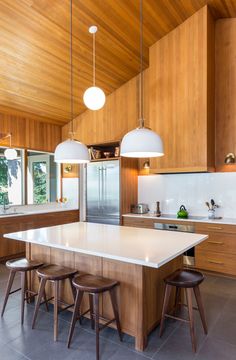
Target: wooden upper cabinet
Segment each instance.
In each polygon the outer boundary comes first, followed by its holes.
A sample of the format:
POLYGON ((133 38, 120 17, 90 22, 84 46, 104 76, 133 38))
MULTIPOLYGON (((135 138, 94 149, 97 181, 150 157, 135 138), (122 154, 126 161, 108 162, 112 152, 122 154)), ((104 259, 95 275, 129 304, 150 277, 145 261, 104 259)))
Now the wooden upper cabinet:
POLYGON ((160 40, 150 48, 149 83, 149 126, 163 138, 165 156, 161 158, 150 159, 150 173, 193 172, 208 171, 214 168, 214 23, 208 8, 204 7, 170 33, 160 40))
POLYGON ((217 171, 236 171, 236 165, 224 165, 225 156, 229 153, 236 153, 236 103, 235 99, 236 93, 236 49, 235 45, 236 41, 236 21, 235 17, 230 19, 221 19, 216 22, 216 167, 217 171))

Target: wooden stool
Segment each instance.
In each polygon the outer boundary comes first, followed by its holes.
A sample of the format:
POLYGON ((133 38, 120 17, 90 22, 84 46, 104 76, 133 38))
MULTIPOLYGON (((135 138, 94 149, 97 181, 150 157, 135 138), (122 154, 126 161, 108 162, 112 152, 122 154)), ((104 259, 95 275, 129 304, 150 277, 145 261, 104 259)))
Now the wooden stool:
POLYGON ((160 337, 163 334, 164 322, 165 317, 167 317, 186 322, 190 323, 190 331, 193 351, 196 352, 196 343, 194 327, 193 309, 197 310, 199 311, 203 327, 205 334, 207 334, 207 326, 204 311, 203 305, 200 293, 199 284, 204 280, 204 276, 200 272, 192 270, 177 270, 172 274, 165 279, 165 290, 161 321, 160 328, 160 337), (171 287, 176 287, 176 291, 174 311, 175 311, 179 305, 185 305, 178 302, 181 296, 181 289, 184 288, 185 290, 189 317, 189 321, 181 318, 167 313, 168 305, 170 297, 171 291, 171 287), (198 308, 193 307, 192 298, 192 289, 193 289, 198 307, 198 308))
POLYGON ((116 320, 117 329, 119 334, 120 341, 122 341, 122 336, 120 323, 118 309, 115 292, 115 287, 120 284, 116 281, 115 281, 101 277, 87 274, 83 275, 80 275, 73 279, 72 283, 76 289, 76 296, 75 305, 71 322, 68 340, 68 347, 69 349, 77 319, 89 312, 90 312, 91 324, 93 330, 95 326, 96 336, 96 359, 99 360, 99 331, 103 329, 116 320), (107 322, 99 327, 99 294, 109 291, 114 317, 112 320, 102 319, 107 322), (89 293, 89 302, 90 308, 82 314, 80 316, 80 308, 84 293, 89 293))
POLYGON ((43 265, 43 263, 31 260, 27 260, 26 258, 22 258, 20 259, 10 260, 6 262, 6 266, 10 271, 6 290, 2 309, 1 316, 3 316, 5 311, 6 306, 9 296, 10 295, 16 292, 21 290, 21 324, 23 324, 24 320, 24 307, 25 301, 29 301, 29 300, 37 295, 38 294, 27 289, 27 274, 29 271, 37 269, 43 265), (16 272, 20 272, 21 276, 21 288, 19 288, 13 291, 11 291, 12 286, 15 276, 16 272))
POLYGON ((67 279, 69 280, 74 300, 75 300, 75 293, 74 289, 72 285, 72 279, 78 271, 69 268, 50 264, 52 265, 43 266, 37 270, 37 274, 40 278, 40 282, 37 300, 35 306, 32 325, 32 330, 35 326, 36 320, 38 313, 39 308, 41 304, 45 303, 45 301, 50 301, 50 300, 54 299, 54 341, 57 341, 58 335, 58 303, 61 303, 65 305, 61 311, 63 311, 73 306, 74 303, 69 305, 59 300, 59 281, 67 279), (48 280, 54 284, 54 296, 49 299, 44 299, 46 300, 41 303, 43 295, 45 292, 45 287, 48 280))

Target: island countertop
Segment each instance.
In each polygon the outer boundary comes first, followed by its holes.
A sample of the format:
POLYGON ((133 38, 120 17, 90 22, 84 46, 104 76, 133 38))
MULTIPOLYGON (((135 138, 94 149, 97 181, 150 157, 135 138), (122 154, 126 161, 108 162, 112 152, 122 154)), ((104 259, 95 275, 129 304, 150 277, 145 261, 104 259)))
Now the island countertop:
POLYGON ((68 224, 42 228, 12 233, 5 234, 4 237, 24 242, 52 247, 85 254, 99 256, 110 259, 156 268, 158 268, 205 240, 208 236, 206 235, 178 232, 136 228, 121 226, 98 224, 82 222, 78 222, 68 224))

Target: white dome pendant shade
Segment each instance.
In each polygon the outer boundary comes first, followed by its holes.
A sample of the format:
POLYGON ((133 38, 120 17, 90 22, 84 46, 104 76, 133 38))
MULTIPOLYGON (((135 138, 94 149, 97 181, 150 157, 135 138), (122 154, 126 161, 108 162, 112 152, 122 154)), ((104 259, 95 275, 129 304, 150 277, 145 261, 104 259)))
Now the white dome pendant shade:
POLYGON ((17 151, 15 149, 11 148, 7 148, 4 152, 4 156, 5 156, 7 160, 13 160, 17 159, 17 151))
POLYGON ((140 127, 129 132, 124 136, 121 143, 120 152, 121 156, 125 157, 138 158, 142 158, 159 157, 164 155, 162 139, 159 135, 150 129, 142 127, 140 127))
POLYGON ((97 110, 101 109, 104 105, 106 100, 105 94, 101 88, 95 86, 91 86, 93 87, 90 87, 84 92, 83 99, 85 106, 91 110, 97 110))
POLYGON ((127 133, 123 138, 121 142, 120 149, 120 155, 124 157, 137 158, 144 158, 159 157, 164 155, 163 145, 161 137, 156 133, 150 129, 144 126, 144 112, 143 81, 143 15, 142 0, 140 0, 140 66, 139 89, 139 127, 127 133))
POLYGON ((84 103, 88 109, 95 111, 100 109, 104 106, 106 99, 106 97, 104 91, 100 88, 95 85, 96 78, 96 74, 95 53, 95 35, 98 29, 97 26, 94 25, 89 27, 89 33, 93 35, 93 86, 89 87, 84 93, 83 98, 84 103))
POLYGON ((54 161, 58 163, 68 163, 72 164, 81 163, 88 163, 90 160, 89 154, 87 146, 82 143, 72 139, 69 139, 57 145, 54 156, 54 161))
POLYGON ((87 146, 80 142, 74 139, 73 122, 73 113, 74 115, 73 106, 73 69, 72 54, 73 56, 72 47, 72 18, 73 20, 72 13, 72 0, 70 2, 70 61, 70 87, 71 105, 70 103, 71 109, 71 130, 69 134, 71 138, 57 145, 54 155, 54 161, 57 163, 83 164, 90 162, 90 157, 89 152, 87 146))

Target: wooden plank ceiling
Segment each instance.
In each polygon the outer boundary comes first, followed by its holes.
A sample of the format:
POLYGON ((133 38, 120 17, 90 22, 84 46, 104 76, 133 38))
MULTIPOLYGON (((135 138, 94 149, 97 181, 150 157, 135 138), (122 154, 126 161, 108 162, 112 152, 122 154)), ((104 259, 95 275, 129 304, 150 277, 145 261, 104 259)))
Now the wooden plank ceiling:
MULTIPOLYGON (((70 120, 70 109, 69 76, 70 72, 69 51, 69 29, 70 23, 69 0, 0 0, 0 111, 19 112, 63 125, 70 120)), ((139 72, 139 0, 73 0, 73 34, 74 94, 74 117, 85 110, 82 100, 84 90, 91 85, 92 75, 92 39, 88 31, 88 27, 95 23, 99 29, 96 38, 97 60, 97 85, 102 87, 108 95, 139 72)), ((200 8, 208 3, 215 17, 236 17, 236 0, 143 0, 144 6, 144 63, 148 67, 148 47, 180 24, 200 8)))

